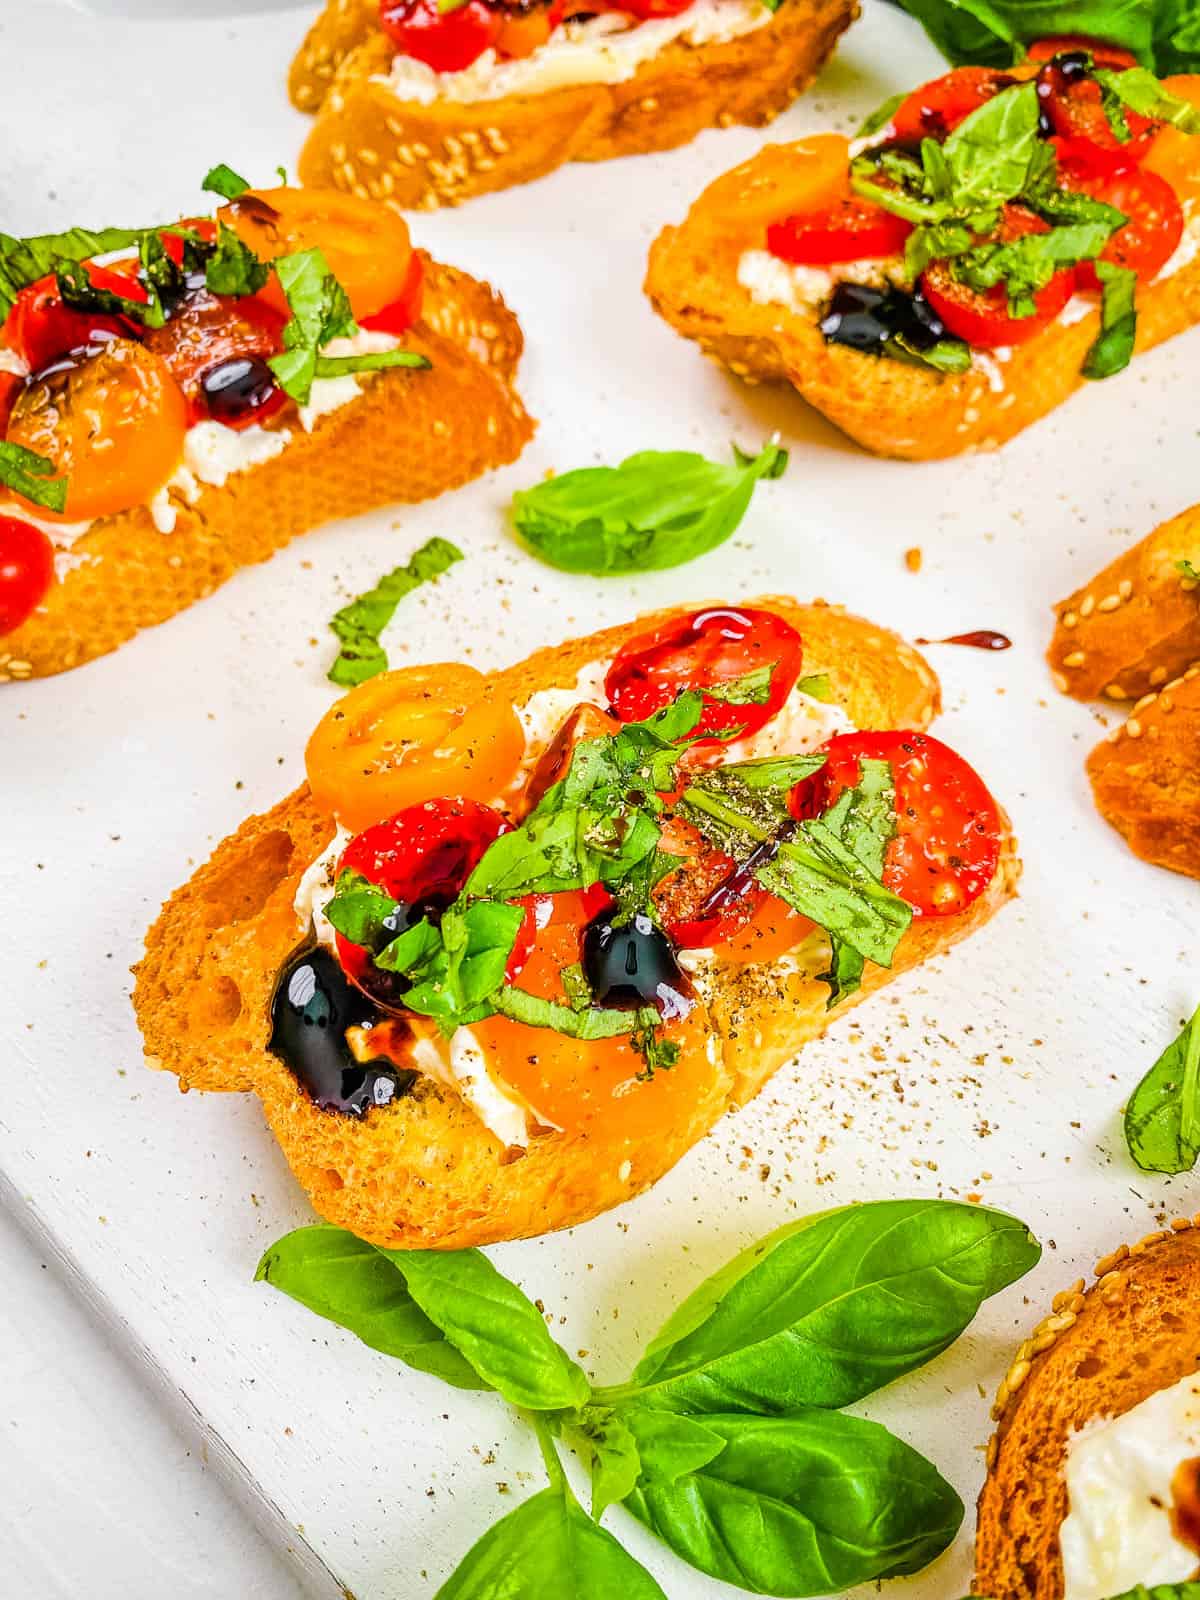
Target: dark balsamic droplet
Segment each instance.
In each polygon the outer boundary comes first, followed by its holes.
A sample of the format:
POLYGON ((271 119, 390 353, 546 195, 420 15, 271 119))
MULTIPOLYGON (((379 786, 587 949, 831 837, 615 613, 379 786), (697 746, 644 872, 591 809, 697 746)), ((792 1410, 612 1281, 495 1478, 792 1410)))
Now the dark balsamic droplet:
POLYGON ((914 642, 922 646, 934 644, 954 645, 993 651, 1003 651, 1012 647, 1012 640, 1006 635, 998 631, 987 629, 980 629, 938 639, 918 638, 914 642))
POLYGON ((665 1020, 686 1015, 692 1004, 690 989, 680 969, 671 942, 646 914, 640 913, 618 925, 619 912, 610 909, 597 916, 584 930, 581 956, 584 973, 597 1004, 611 1009, 632 1009, 653 1004, 665 1020))
POLYGON ((865 353, 879 354, 893 338, 902 337, 911 348, 919 351, 929 349, 947 336, 945 325, 922 296, 892 287, 884 290, 856 283, 843 282, 836 285, 826 314, 820 322, 820 329, 827 343, 841 344, 865 353))
POLYGON ((405 1094, 417 1075, 383 1059, 362 1063, 355 1059, 345 1038, 348 1027, 370 1027, 377 1019, 377 1010, 369 998, 349 982, 332 953, 322 946, 309 946, 296 953, 281 969, 272 1002, 272 1033, 267 1047, 284 1062, 320 1109, 362 1117, 371 1106, 385 1105, 405 1094))
POLYGON ((274 398, 276 391, 274 376, 266 361, 258 356, 234 357, 219 363, 206 371, 201 378, 201 388, 210 416, 218 422, 233 422, 243 420, 247 414, 261 410, 274 398))

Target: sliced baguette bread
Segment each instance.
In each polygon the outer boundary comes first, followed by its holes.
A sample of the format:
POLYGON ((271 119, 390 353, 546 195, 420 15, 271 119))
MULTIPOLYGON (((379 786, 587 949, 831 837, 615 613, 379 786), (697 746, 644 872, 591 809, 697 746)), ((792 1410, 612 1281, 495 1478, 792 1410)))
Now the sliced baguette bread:
MULTIPOLYGON (((322 1216, 384 1246, 460 1249, 576 1224, 640 1192, 667 1171, 725 1112, 753 1096, 780 1066, 842 1013, 826 1010, 827 988, 816 976, 828 963, 828 946, 816 935, 781 963, 715 969, 707 996, 707 1030, 675 1068, 638 1087, 638 1095, 664 1095, 662 1114, 637 1115, 635 1130, 609 1127, 601 1134, 539 1133, 516 1160, 455 1094, 424 1078, 401 1100, 356 1119, 317 1110, 282 1061, 268 1051, 269 1011, 278 970, 305 935, 292 906, 301 874, 332 839, 332 825, 302 787, 268 814, 251 819, 169 900, 147 937, 146 955, 136 970, 134 1004, 151 1064, 176 1073, 182 1087, 255 1092, 293 1170, 322 1216)), ((829 673, 834 697, 863 728, 925 727, 940 707, 937 679, 920 656, 896 636, 834 608, 770 597, 760 602, 791 622, 804 636, 806 671, 829 673)), ((1006 830, 1000 869, 986 893, 958 916, 916 921, 901 943, 892 972, 869 966, 859 998, 975 931, 1013 894, 1019 873, 1015 841, 1006 830)), ((626 640, 670 611, 535 654, 492 679, 499 693, 520 705, 539 689, 572 686, 582 666, 611 655, 626 640)))
POLYGON ((1001 1387, 993 1412, 999 1424, 989 1445, 987 1478, 978 1503, 975 1592, 992 1600, 1064 1600, 1064 1576, 1059 1534, 1070 1505, 1063 1473, 1069 1435, 1095 1419, 1121 1416, 1154 1394, 1200 1370, 1200 1339, 1196 1331, 1196 1305, 1200 1290, 1200 1216, 1117 1251, 1097 1264, 1095 1283, 1085 1292, 1083 1280, 1055 1298, 1052 1309, 1021 1347, 1001 1387))
MULTIPOLYGON (((693 206, 682 224, 662 230, 651 249, 644 289, 660 316, 745 382, 789 382, 808 403, 857 442, 880 456, 926 461, 999 446, 1061 404, 1086 383, 1081 368, 1100 331, 1099 306, 1077 321, 1059 320, 1025 344, 1014 347, 1002 363, 990 358, 962 374, 945 374, 826 342, 819 328, 820 312, 757 302, 737 278, 742 252, 763 247, 767 222, 789 215, 787 164, 807 160, 808 141, 766 147, 739 168, 717 180, 693 206)), ((1164 280, 1140 289, 1137 350, 1145 351, 1200 322, 1200 261, 1197 257, 1164 280)))
POLYGON ((291 426, 292 437, 283 452, 218 486, 206 485, 193 503, 176 495, 174 531, 160 533, 147 506, 98 520, 72 545, 70 565, 29 620, 0 639, 0 682, 56 674, 113 650, 141 629, 163 621, 218 587, 242 566, 266 559, 296 536, 334 518, 352 516, 377 506, 432 497, 516 458, 534 430, 513 384, 523 341, 517 320, 489 285, 425 257, 426 295, 422 318, 405 337, 406 346, 430 358, 428 370, 396 369, 366 377, 360 398, 319 419, 310 433, 291 426))
POLYGON ((306 185, 332 185, 406 209, 434 209, 541 177, 570 161, 599 159, 676 148, 707 127, 769 123, 811 82, 858 11, 857 0, 785 0, 763 26, 730 40, 696 45, 673 39, 624 82, 570 84, 540 93, 463 102, 399 100, 386 81, 394 49, 378 25, 378 5, 368 0, 329 0, 294 61, 288 83, 293 103, 318 117, 300 156, 299 175, 306 185))

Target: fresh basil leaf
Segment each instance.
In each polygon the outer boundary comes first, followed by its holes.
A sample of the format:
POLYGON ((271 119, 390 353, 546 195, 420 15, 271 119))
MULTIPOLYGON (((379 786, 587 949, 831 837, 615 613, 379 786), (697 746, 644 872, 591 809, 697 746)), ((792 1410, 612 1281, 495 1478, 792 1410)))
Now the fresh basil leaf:
POLYGON ((423 917, 378 950, 374 956, 375 963, 381 970, 397 972, 414 980, 428 976, 430 967, 444 954, 440 934, 427 917, 423 917))
POLYGON ((1160 0, 1153 8, 1153 65, 1161 75, 1195 73, 1200 71, 1200 16, 1191 0, 1160 0))
POLYGON ((1057 272, 1085 260, 1094 260, 1103 250, 1113 232, 1124 221, 1120 213, 1113 212, 1114 221, 1096 220, 1060 225, 1042 233, 1028 234, 1004 243, 994 242, 980 245, 955 258, 952 269, 955 276, 979 293, 1004 284, 1008 297, 1011 316, 1032 315, 1036 310, 1034 296, 1047 286, 1057 272))
POLYGON ((622 1410, 621 1414, 635 1445, 640 1463, 640 1477, 644 1485, 673 1484, 686 1475, 700 1470, 719 1455, 725 1447, 725 1439, 696 1418, 670 1410, 633 1406, 622 1410))
POLYGON ((316 374, 318 351, 334 337, 351 336, 358 330, 345 291, 334 277, 320 248, 314 248, 278 258, 272 263, 292 316, 283 331, 283 352, 268 359, 280 387, 298 404, 307 404, 316 374))
POLYGON ((52 272, 63 263, 79 262, 95 256, 138 246, 147 229, 109 228, 95 231, 82 228, 74 228, 61 233, 20 238, 0 232, 0 322, 6 318, 19 291, 52 272))
POLYGON ((242 240, 235 230, 223 222, 219 222, 215 247, 205 266, 205 279, 207 290, 216 295, 241 297, 256 294, 265 284, 270 274, 270 266, 260 261, 242 240))
POLYGON ((1082 369, 1083 375, 1089 379, 1100 380, 1116 374, 1128 366, 1134 351, 1137 326, 1136 292, 1138 276, 1133 269, 1098 260, 1095 264, 1095 270, 1102 285, 1101 330, 1087 354, 1082 369))
POLYGON ((623 1500, 634 1488, 641 1470, 641 1461, 634 1437, 622 1417, 614 1408, 590 1406, 585 1409, 574 1433, 587 1451, 590 1463, 592 1494, 591 1516, 598 1522, 608 1507, 623 1500))
POLYGON ((209 170, 202 182, 201 187, 204 191, 213 193, 227 200, 234 200, 250 188, 249 182, 226 164, 220 163, 209 170))
POLYGON ((702 1284, 673 1314, 649 1346, 633 1376, 642 1396, 700 1413, 711 1411, 782 1412, 805 1404, 841 1408, 931 1361, 963 1332, 985 1300, 1027 1273, 1040 1259, 1040 1247, 1023 1223, 1004 1213, 950 1201, 878 1201, 830 1211, 786 1225, 744 1251, 702 1284))
POLYGON ((951 197, 957 209, 991 207, 1012 199, 1024 189, 1029 177, 1031 164, 1040 146, 1039 121, 1040 117, 1036 85, 1032 81, 1002 90, 967 116, 939 147, 949 172, 951 197))
POLYGON ((832 1010, 846 997, 860 988, 865 970, 865 959, 861 953, 834 935, 830 940, 830 966, 818 975, 818 980, 827 983, 830 992, 826 1004, 827 1010, 832 1010))
POLYGON ((1185 134, 1200 135, 1200 109, 1188 101, 1171 94, 1154 74, 1143 68, 1135 68, 1119 71, 1096 67, 1092 75, 1101 86, 1136 113, 1172 124, 1185 134))
POLYGON ((64 262, 54 270, 59 295, 65 305, 74 310, 124 317, 149 328, 161 328, 165 322, 165 315, 156 289, 142 279, 150 298, 144 302, 94 284, 83 262, 64 262))
MULTIPOLYGON (((525 914, 520 906, 484 900, 460 908, 450 907, 443 915, 437 933, 439 947, 424 955, 413 976, 417 979, 405 993, 404 1002, 407 1009, 435 1018, 446 1033, 491 1013, 504 982, 505 969, 525 914)), ((387 967, 388 950, 376 962, 387 967)))
POLYGON ((1124 1120, 1125 1139, 1133 1160, 1144 1171, 1177 1174, 1192 1170, 1200 1156, 1200 1009, 1138 1084, 1127 1104, 1124 1120))
POLYGON ((485 1389, 491 1386, 418 1307, 407 1289, 405 1278, 385 1254, 351 1234, 323 1223, 298 1229, 279 1239, 261 1258, 254 1281, 268 1283, 318 1315, 354 1333, 365 1345, 462 1389, 485 1389))
POLYGON ((865 758, 859 762, 860 774, 857 786, 843 791, 833 806, 819 819, 821 826, 835 833, 840 842, 850 849, 873 875, 882 877, 887 848, 896 833, 895 788, 890 763, 885 760, 865 758))
POLYGON ((895 359, 899 359, 911 364, 922 365, 943 373, 960 374, 970 369, 972 364, 970 347, 962 340, 950 338, 940 340, 929 346, 917 346, 909 342, 901 335, 894 335, 885 346, 885 353, 895 359))
POLYGON ((398 567, 384 577, 371 589, 337 612, 329 625, 341 643, 339 653, 328 673, 329 680, 342 687, 353 687, 387 668, 387 656, 379 642, 380 635, 391 620, 399 601, 415 588, 440 575, 463 557, 462 551, 448 540, 435 536, 419 547, 408 563, 398 567))
POLYGON ((889 125, 895 113, 908 97, 906 91, 900 91, 890 97, 867 117, 857 130, 855 137, 859 139, 868 138, 881 131, 889 125))
POLYGON ((353 943, 373 950, 396 932, 387 927, 387 921, 395 915, 398 905, 394 898, 357 871, 348 870, 338 873, 334 894, 325 907, 325 915, 335 929, 353 943))
POLYGON ((334 356, 317 355, 315 374, 317 378, 329 378, 364 372, 387 370, 398 368, 429 369, 432 364, 428 358, 417 352, 401 349, 334 356))
POLYGON ((705 687, 705 699, 737 705, 749 704, 764 705, 770 700, 772 679, 778 662, 766 662, 740 677, 705 687))
POLYGON ((663 1037, 657 1011, 647 1008, 638 1013, 638 1020, 631 1034, 630 1041, 632 1050, 642 1058, 643 1066, 637 1075, 639 1081, 650 1081, 657 1071, 669 1071, 677 1065, 680 1053, 680 1045, 675 1041, 663 1037))
POLYGON ((770 757, 726 764, 696 778, 695 786, 702 788, 716 780, 727 788, 738 785, 751 793, 762 790, 789 791, 798 783, 816 774, 825 766, 827 757, 820 752, 803 755, 770 757))
POLYGON ((380 1251, 401 1273, 415 1303, 484 1380, 512 1404, 537 1412, 579 1408, 588 1401, 592 1390, 584 1372, 551 1337, 540 1312, 517 1286, 502 1275, 480 1251, 380 1251))
POLYGON ((940 223, 928 223, 915 228, 905 243, 905 275, 908 280, 915 283, 934 260, 948 260, 963 254, 974 246, 975 232, 960 221, 954 220, 940 223))
POLYGON ((64 476, 55 476, 55 465, 51 460, 14 442, 0 441, 0 485, 33 504, 61 514, 65 509, 68 491, 68 479, 64 476))
POLYGON ((831 703, 835 697, 830 676, 826 672, 801 676, 796 682, 793 692, 824 703, 831 703))
POLYGON ((758 869, 756 879, 795 909, 875 963, 887 968, 912 918, 912 908, 878 881, 851 850, 820 819, 802 824, 797 837, 782 844, 773 859, 758 869))
POLYGON ((581 1011, 533 995, 511 984, 500 991, 495 1002, 495 1009, 503 1015, 531 1026, 549 1028, 579 1040, 588 1041, 631 1034, 638 1028, 653 1028, 659 1021, 657 1010, 647 1007, 632 1011, 597 1007, 581 1011))
POLYGON ((1200 565, 1183 557, 1176 562, 1177 570, 1189 581, 1200 583, 1200 565))
POLYGON ((771 441, 755 456, 725 467, 695 453, 646 451, 629 457, 617 467, 585 468, 559 475, 513 497, 513 519, 518 532, 541 558, 563 570, 601 575, 661 569, 693 560, 724 542, 741 523, 758 479, 779 476, 786 464, 787 452, 771 441))
POLYGON ((703 1426, 724 1441, 724 1450, 702 1467, 670 1484, 660 1481, 641 1485, 625 1502, 629 1510, 689 1565, 751 1593, 782 1596, 819 1596, 923 1569, 949 1546, 960 1527, 964 1508, 956 1492, 926 1459, 879 1424, 836 1412, 813 1409, 782 1418, 707 1415, 703 1426))
POLYGON ((460 1565, 438 1592, 434 1600, 545 1600, 551 1595, 557 1600, 666 1600, 665 1594, 650 1574, 607 1532, 583 1512, 563 1484, 542 1491, 492 1527, 470 1550, 460 1565))
MULTIPOLYGON (((1148 65, 1154 65, 1154 13, 1161 7, 1152 0, 900 0, 900 5, 920 22, 936 46, 953 62, 1007 67, 1023 56, 1022 44, 1044 37, 1078 34, 1127 48, 1148 65)), ((1174 4, 1182 11, 1188 0, 1174 0, 1174 4)), ((1163 65, 1163 70, 1185 70, 1189 68, 1163 65)))

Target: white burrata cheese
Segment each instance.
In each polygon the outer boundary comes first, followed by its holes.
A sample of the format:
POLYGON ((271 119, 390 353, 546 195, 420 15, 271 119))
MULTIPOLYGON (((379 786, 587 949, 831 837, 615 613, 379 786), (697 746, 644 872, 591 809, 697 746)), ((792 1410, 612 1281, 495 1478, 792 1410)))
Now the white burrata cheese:
POLYGON ((730 41, 769 24, 773 14, 761 0, 698 0, 679 15, 642 21, 614 11, 579 21, 568 21, 555 28, 546 42, 524 58, 503 61, 489 48, 470 66, 458 72, 439 72, 412 57, 396 55, 388 72, 372 80, 384 84, 397 99, 427 105, 437 101, 468 103, 498 99, 513 95, 538 95, 568 86, 592 83, 612 84, 630 80, 641 66, 675 41, 695 47, 730 41))
POLYGON ((804 754, 816 750, 834 735, 854 730, 853 725, 843 707, 814 698, 794 688, 776 716, 753 735, 727 744, 724 757, 725 762, 740 762, 786 755, 804 754))
POLYGON ((299 881, 294 899, 294 908, 301 931, 306 932, 311 924, 317 941, 331 950, 335 950, 335 931, 325 914, 325 909, 334 894, 337 863, 351 836, 345 828, 338 824, 333 838, 326 848, 306 870, 299 881))
POLYGON ((1098 1419, 1072 1435, 1068 1443, 1064 1475, 1071 1508, 1059 1531, 1064 1573, 1064 1600, 1106 1600, 1142 1584, 1148 1587, 1182 1582, 1194 1576, 1200 1561, 1196 1548, 1177 1539, 1172 1523, 1172 1481, 1180 1466, 1200 1455, 1200 1375, 1194 1375, 1152 1395, 1120 1417, 1098 1419))
POLYGON ((757 305, 778 305, 798 314, 815 311, 830 297, 836 284, 842 281, 884 287, 903 273, 903 260, 899 255, 836 265, 836 269, 808 266, 786 261, 766 250, 755 249, 744 252, 739 259, 737 273, 738 281, 757 305))
POLYGON ((580 671, 574 684, 567 688, 552 688, 536 692, 516 710, 526 741, 525 766, 532 765, 553 739, 566 717, 581 704, 590 703, 605 708, 608 704, 604 685, 610 663, 606 660, 587 664, 580 671))

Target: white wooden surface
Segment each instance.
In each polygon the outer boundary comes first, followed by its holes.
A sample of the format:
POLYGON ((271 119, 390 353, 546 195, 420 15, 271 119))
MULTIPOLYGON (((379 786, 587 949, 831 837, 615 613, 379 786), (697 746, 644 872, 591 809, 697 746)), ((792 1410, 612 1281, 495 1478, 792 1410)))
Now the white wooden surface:
MULTIPOLYGON (((1042 662, 1053 600, 1164 515, 1200 498, 1195 412, 1200 335, 1192 334, 1086 394, 998 456, 920 467, 867 459, 790 397, 737 386, 654 319, 638 290, 648 241, 708 180, 759 146, 765 135, 732 129, 668 157, 585 167, 414 225, 418 240, 496 281, 522 315, 529 345, 522 388, 543 426, 522 463, 441 503, 319 531, 176 620, 74 675, 4 691, 0 1031, 10 1047, 0 1114, 0 1167, 7 1193, 154 1382, 195 1410, 214 1459, 318 1593, 384 1600, 427 1598, 476 1535, 536 1479, 536 1450, 493 1400, 457 1395, 372 1353, 250 1281, 260 1250, 307 1211, 252 1102, 191 1095, 142 1070, 125 974, 158 903, 248 811, 265 808, 299 779, 305 735, 328 702, 329 613, 435 531, 456 538, 470 553, 442 585, 405 603, 390 639, 395 660, 465 654, 485 665, 674 597, 744 596, 772 588, 838 599, 915 635, 999 627, 1017 642, 1004 657, 940 649, 948 712, 939 730, 977 762, 1014 814, 1029 862, 1023 898, 966 949, 904 981, 848 1019, 645 1198, 574 1233, 497 1250, 496 1261, 544 1301, 562 1338, 605 1381, 616 1379, 677 1297, 740 1245, 791 1216, 854 1199, 903 1194, 977 1195, 1022 1214, 1048 1243, 1038 1274, 990 1307, 953 1353, 865 1406, 936 1458, 970 1502, 980 1482, 989 1392, 1033 1311, 1107 1247, 1200 1200, 1195 1180, 1150 1183, 1127 1164, 1116 1117, 1125 1092, 1196 1000, 1196 886, 1137 864, 1091 812, 1080 763, 1099 731, 1094 714, 1055 695, 1042 662), (539 567, 511 544, 500 513, 510 491, 542 473, 652 447, 752 445, 778 427, 795 450, 788 477, 763 489, 735 542, 695 565, 625 585, 567 578, 539 567), (906 571, 901 553, 916 544, 926 557, 919 576, 906 571)), ((7 123, 2 219, 11 232, 192 210, 198 178, 217 159, 262 178, 295 155, 304 122, 285 105, 281 81, 303 14, 196 23, 118 23, 2 0, 0 73, 7 123)), ((937 59, 906 19, 873 1, 818 88, 778 123, 774 138, 854 121, 890 92, 937 71, 937 59)), ((665 1555, 614 1514, 673 1599, 726 1594, 665 1555)), ((930 1600, 967 1588, 969 1539, 905 1593, 930 1600)))

